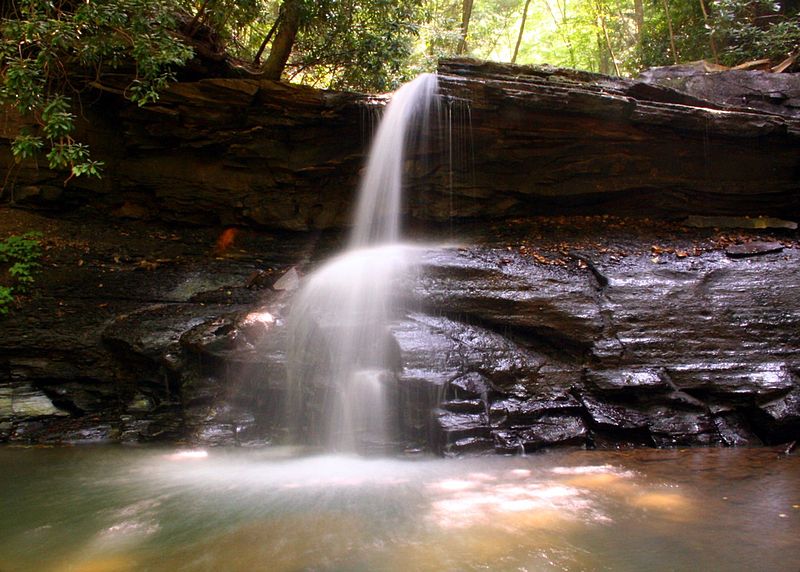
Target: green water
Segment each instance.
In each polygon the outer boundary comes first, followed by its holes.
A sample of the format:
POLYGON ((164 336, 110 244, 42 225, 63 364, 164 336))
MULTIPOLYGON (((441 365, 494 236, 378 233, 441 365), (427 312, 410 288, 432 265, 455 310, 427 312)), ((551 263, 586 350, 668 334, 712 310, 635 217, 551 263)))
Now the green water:
POLYGON ((459 571, 466 570, 565 571, 596 570, 623 571, 795 571, 800 570, 800 456, 781 457, 772 449, 727 449, 611 452, 571 451, 521 457, 382 459, 304 455, 288 449, 187 451, 93 447, 44 449, 0 448, 2 507, 0 514, 0 571, 124 572, 129 571, 459 571))

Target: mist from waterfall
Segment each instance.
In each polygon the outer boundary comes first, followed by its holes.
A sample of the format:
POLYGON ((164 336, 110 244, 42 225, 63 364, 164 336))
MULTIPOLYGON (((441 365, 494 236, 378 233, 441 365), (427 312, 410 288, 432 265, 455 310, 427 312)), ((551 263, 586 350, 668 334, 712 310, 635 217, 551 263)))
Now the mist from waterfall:
POLYGON ((398 425, 396 409, 391 405, 399 367, 399 351, 389 331, 389 324, 398 311, 395 286, 408 267, 409 248, 399 243, 404 171, 408 146, 420 140, 419 130, 425 128, 436 95, 437 81, 434 74, 425 74, 399 89, 385 110, 370 150, 366 172, 359 190, 354 224, 346 252, 329 261, 309 276, 295 298, 289 320, 288 368, 289 372, 289 418, 295 432, 316 443, 336 451, 381 450, 390 447, 398 425))

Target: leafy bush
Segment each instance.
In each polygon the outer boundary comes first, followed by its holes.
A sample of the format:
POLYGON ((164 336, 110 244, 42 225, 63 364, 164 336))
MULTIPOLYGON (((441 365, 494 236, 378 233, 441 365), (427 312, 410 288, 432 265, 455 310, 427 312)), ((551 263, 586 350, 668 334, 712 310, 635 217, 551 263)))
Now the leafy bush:
POLYGON ((29 289, 34 280, 34 273, 39 266, 42 253, 40 241, 41 233, 33 231, 20 235, 13 235, 0 242, 0 266, 4 270, 0 286, 0 316, 8 313, 16 295, 24 293, 29 289))
POLYGON ((721 56, 722 64, 735 65, 750 60, 769 58, 775 63, 800 50, 800 13, 796 7, 791 9, 771 0, 718 0, 713 3, 712 30, 713 35, 721 40, 725 48, 721 56))
POLYGON ((133 79, 126 91, 126 97, 142 105, 157 100, 159 91, 172 80, 174 67, 182 65, 193 53, 174 34, 177 5, 175 0, 98 0, 90 2, 52 2, 48 0, 32 0, 14 3, 15 9, 4 9, 5 18, 0 21, 0 104, 10 105, 36 125, 34 129, 20 133, 11 145, 15 160, 20 161, 45 151, 51 169, 68 169, 70 178, 83 175, 99 176, 103 164, 90 158, 88 147, 73 138, 75 126, 74 97, 109 69, 133 66, 133 79))

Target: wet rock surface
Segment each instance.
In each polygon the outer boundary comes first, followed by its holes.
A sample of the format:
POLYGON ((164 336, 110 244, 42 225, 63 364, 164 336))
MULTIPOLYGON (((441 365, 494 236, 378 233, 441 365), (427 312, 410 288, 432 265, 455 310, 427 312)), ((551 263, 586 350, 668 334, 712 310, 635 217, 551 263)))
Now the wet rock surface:
POLYGON ((437 319, 436 328, 451 344, 438 343, 434 352, 443 362, 437 373, 460 368, 457 379, 478 373, 486 389, 480 396, 488 414, 458 412, 461 401, 444 401, 445 414, 437 417, 447 452, 457 452, 462 446, 473 448, 478 437, 486 448, 502 452, 527 450, 567 443, 606 445, 613 442, 662 446, 709 445, 773 442, 797 437, 796 414, 787 413, 798 389, 796 336, 792 333, 800 326, 800 299, 793 288, 797 251, 777 251, 763 258, 732 261, 720 251, 692 257, 636 255, 617 260, 601 253, 583 272, 574 265, 557 266, 557 273, 517 250, 472 248, 465 250, 440 250, 422 263, 434 266, 426 275, 420 297, 436 303, 439 311, 459 316, 459 321, 437 319), (509 299, 530 304, 527 323, 521 325, 516 311, 506 305, 509 299), (470 275, 459 290, 444 268, 458 268, 455 277, 469 269, 470 275), (502 310, 503 319, 485 317, 489 308, 502 310), (497 331, 504 331, 502 351, 495 350, 497 331), (480 272, 472 262, 477 256, 484 260, 480 272), (601 287, 593 274, 605 276, 601 287))
MULTIPOLYGON (((556 446, 620 446, 747 445, 794 441, 800 432, 800 302, 797 221, 800 217, 796 77, 759 77, 748 101, 713 91, 708 83, 753 76, 685 73, 626 80, 573 71, 456 60, 440 65, 442 121, 433 127, 427 160, 410 175, 407 235, 440 247, 424 247, 414 273, 397 290, 404 304, 389 332, 398 351, 391 394, 400 413, 396 445, 448 454, 528 452, 556 446)), ((340 229, 347 225, 366 147, 385 100, 242 78, 176 83, 156 105, 141 109, 121 102, 110 87, 86 112, 93 123, 79 134, 107 165, 107 177, 63 185, 63 176, 33 162, 13 163, 7 141, 20 119, 6 112, 0 135, 0 169, 12 166, 2 198, 25 211, 0 206, 1 236, 36 229, 44 232, 45 258, 34 290, 0 321, 0 442, 181 441, 214 445, 258 445, 287 441, 287 320, 293 293, 306 274, 344 243, 340 229)))
MULTIPOLYGON (((800 283, 797 231, 785 229, 699 229, 668 222, 596 216, 524 219, 456 228, 460 245, 422 248, 415 271, 400 288, 405 308, 390 329, 398 351, 396 406, 400 413, 397 447, 427 448, 446 455, 486 453, 514 454, 561 446, 739 446, 790 442, 800 437, 800 283), (743 258, 731 258, 726 250, 753 243, 778 243, 782 247, 743 258)), ((90 216, 50 218, 14 211, 14 217, 0 217, 7 233, 18 227, 45 231, 45 256, 37 290, 0 322, 0 440, 11 443, 180 441, 198 444, 256 446, 286 441, 286 322, 293 292, 274 286, 299 280, 341 244, 341 236, 241 231, 228 250, 218 251, 219 228, 168 229, 139 221, 110 224, 90 216)), ((424 235, 429 244, 439 241, 434 228, 424 235)))

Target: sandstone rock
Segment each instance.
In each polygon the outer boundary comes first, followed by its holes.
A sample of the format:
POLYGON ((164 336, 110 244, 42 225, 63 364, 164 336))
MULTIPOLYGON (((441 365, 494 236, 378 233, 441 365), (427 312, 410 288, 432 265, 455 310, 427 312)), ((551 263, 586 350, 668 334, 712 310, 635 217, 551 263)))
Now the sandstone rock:
MULTIPOLYGON (((538 256, 534 246, 547 238, 528 230, 520 217, 492 226, 486 220, 546 213, 608 212, 676 216, 798 219, 797 154, 800 130, 791 116, 728 108, 666 87, 550 68, 515 67, 460 60, 441 64, 443 108, 464 124, 441 124, 431 135, 432 161, 412 174, 408 210, 419 222, 479 217, 482 234, 458 247, 428 248, 402 290, 405 309, 389 329, 397 354, 398 445, 444 452, 523 452, 551 446, 660 446, 772 444, 797 439, 799 431, 800 256, 790 223, 761 237, 762 226, 742 230, 747 248, 768 254, 735 260, 724 253, 731 239, 691 247, 680 236, 671 250, 652 246, 664 220, 651 220, 650 234, 607 244, 603 229, 585 229, 588 245, 560 248, 556 259, 538 256), (465 136, 463 155, 476 157, 468 171, 456 163, 451 174, 442 139, 448 128, 465 136)), ((274 82, 228 80, 181 83, 157 106, 139 109, 106 97, 95 110, 99 128, 85 133, 110 168, 102 182, 78 181, 54 201, 71 206, 90 200, 95 210, 55 239, 44 271, 48 287, 32 296, 29 305, 5 318, 0 331, 0 441, 42 442, 106 439, 124 441, 178 440, 229 445, 276 442, 286 439, 286 332, 283 320, 291 289, 269 289, 272 278, 330 253, 341 237, 317 233, 244 236, 235 253, 213 256, 219 229, 182 225, 156 231, 157 221, 111 221, 102 214, 128 201, 168 221, 305 230, 346 226, 367 137, 361 135, 382 103, 366 96, 330 93, 274 82), (130 246, 125 236, 136 231, 151 235, 130 246), (264 311, 275 321, 252 321, 247 316, 264 311)), ((21 165, 19 187, 57 188, 61 176, 34 165, 21 165)), ((431 226, 414 226, 423 237, 431 226)))
POLYGON ((791 117, 800 118, 800 75, 795 73, 771 73, 763 71, 717 70, 688 65, 657 67, 643 72, 639 79, 674 89, 703 100, 738 108, 748 108, 791 117))
MULTIPOLYGON (((795 168, 800 138, 795 74, 770 74, 740 88, 751 94, 746 105, 684 83, 677 89, 656 83, 656 78, 635 81, 543 66, 515 66, 460 59, 439 63, 443 115, 429 136, 430 157, 410 174, 408 215, 422 221, 558 214, 604 213, 664 216, 766 216, 799 219, 800 211, 795 168)), ((30 162, 15 167, 15 195, 62 208, 90 203, 97 208, 185 223, 269 227, 296 231, 347 227, 372 124, 386 99, 354 94, 326 92, 302 86, 249 79, 208 79, 174 84, 156 105, 141 108, 107 93, 84 112, 92 124, 81 123, 79 135, 106 164, 103 180, 76 178, 63 190, 64 175, 30 162), (147 212, 125 206, 146 205, 147 212)), ((0 169, 13 165, 8 142, 20 118, 10 117, 0 140, 0 169)), ((722 82, 724 78, 752 77, 755 72, 724 72, 690 77, 686 82, 722 82)))

